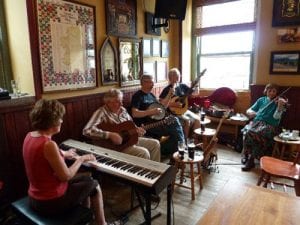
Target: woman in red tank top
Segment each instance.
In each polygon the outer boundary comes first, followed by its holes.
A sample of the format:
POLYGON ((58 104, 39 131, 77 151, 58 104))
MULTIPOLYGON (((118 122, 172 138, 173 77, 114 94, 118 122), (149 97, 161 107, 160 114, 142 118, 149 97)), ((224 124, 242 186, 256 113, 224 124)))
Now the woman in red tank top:
MULTIPOLYGON (((91 205, 94 210, 95 216, 95 222, 100 225, 107 225, 104 214, 103 206, 102 193, 98 181, 89 176, 83 175, 79 176, 76 174, 82 163, 89 161, 95 160, 95 155, 89 154, 78 156, 74 149, 66 151, 60 150, 57 144, 52 140, 52 136, 60 132, 63 116, 65 112, 64 106, 56 100, 49 100, 41 99, 35 105, 33 109, 30 113, 31 124, 34 130, 28 133, 23 144, 23 154, 26 172, 29 182, 29 187, 28 192, 31 207, 38 212, 45 215, 51 215, 60 214, 77 205, 82 204, 87 206, 91 205), (74 161, 72 165, 68 167, 63 159, 71 157, 74 161)), ((122 224, 120 222, 112 224, 122 224)))

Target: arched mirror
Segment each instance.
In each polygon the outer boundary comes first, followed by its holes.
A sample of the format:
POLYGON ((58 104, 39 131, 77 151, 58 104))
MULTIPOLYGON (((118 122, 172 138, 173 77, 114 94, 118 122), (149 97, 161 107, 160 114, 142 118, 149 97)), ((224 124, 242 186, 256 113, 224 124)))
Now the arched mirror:
POLYGON ((135 85, 139 84, 140 77, 142 69, 142 64, 140 55, 141 41, 137 39, 119 39, 119 46, 120 62, 119 60, 120 66, 120 82, 122 87, 127 86, 135 85))

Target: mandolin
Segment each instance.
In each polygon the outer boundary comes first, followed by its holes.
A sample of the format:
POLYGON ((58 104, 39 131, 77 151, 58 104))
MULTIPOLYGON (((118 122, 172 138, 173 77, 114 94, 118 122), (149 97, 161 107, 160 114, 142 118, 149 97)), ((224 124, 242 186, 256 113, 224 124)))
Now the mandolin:
POLYGON ((183 105, 180 107, 169 107, 169 109, 173 114, 177 115, 181 115, 185 113, 188 109, 188 96, 190 96, 193 92, 193 88, 197 85, 200 80, 200 79, 204 74, 206 71, 206 69, 204 69, 196 78, 192 83, 192 84, 189 90, 185 95, 181 96, 173 96, 170 101, 170 103, 175 102, 179 102, 183 105))
MULTIPOLYGON (((111 140, 107 139, 101 139, 93 137, 91 137, 93 144, 110 149, 121 151, 137 143, 138 141, 138 134, 136 130, 136 126, 133 121, 126 121, 119 124, 104 123, 98 124, 98 128, 103 130, 117 133, 121 136, 123 140, 121 144, 117 145, 111 142, 111 140)), ((170 117, 167 117, 163 120, 152 123, 145 125, 141 126, 146 130, 167 124, 172 124, 175 120, 176 119, 172 116, 168 116, 170 117)))

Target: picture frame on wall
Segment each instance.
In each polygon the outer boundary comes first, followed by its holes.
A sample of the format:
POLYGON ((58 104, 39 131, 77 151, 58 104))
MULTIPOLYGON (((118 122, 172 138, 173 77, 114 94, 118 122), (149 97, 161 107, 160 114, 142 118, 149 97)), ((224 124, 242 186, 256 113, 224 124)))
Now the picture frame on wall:
POLYGON ((167 81, 167 71, 168 67, 167 66, 167 62, 165 61, 156 61, 156 81, 158 82, 162 82, 167 81))
POLYGON ((295 43, 300 42, 300 27, 287 27, 289 28, 278 29, 277 32, 277 42, 280 44, 291 43, 295 43))
POLYGON ((137 33, 137 4, 136 0, 105 0, 106 12, 106 26, 107 34, 112 36, 123 37, 136 37, 137 33))
POLYGON ((291 26, 300 25, 300 13, 299 15, 300 0, 291 0, 293 1, 287 0, 273 0, 273 10, 272 25, 273 27, 284 26, 291 26))
POLYGON ((160 57, 160 46, 161 48, 160 43, 160 39, 154 38, 152 40, 152 56, 155 57, 160 57))
POLYGON ((136 85, 140 84, 140 76, 142 72, 142 60, 140 48, 141 48, 141 39, 124 38, 120 38, 119 41, 119 57, 120 79, 120 86, 123 87, 136 85))
POLYGON ((300 73, 299 69, 300 51, 273 51, 272 53, 271 51, 270 68, 270 74, 298 74, 300 73))
POLYGON ((95 88, 97 85, 96 48, 95 39, 95 7, 90 5, 63 1, 56 1, 40 0, 36 2, 38 30, 40 69, 42 88, 42 92, 49 92, 69 90, 86 89, 95 88), (51 7, 52 14, 47 10, 51 7))
POLYGON ((142 39, 142 43, 143 47, 142 45, 143 51, 143 57, 151 57, 152 55, 152 50, 151 39, 149 38, 144 38, 142 39))
POLYGON ((169 42, 165 40, 161 40, 161 57, 169 57, 169 42))
POLYGON ((100 52, 101 72, 101 77, 102 85, 108 85, 117 84, 119 81, 118 68, 118 60, 117 51, 113 45, 110 39, 110 37, 107 37, 102 46, 100 52))

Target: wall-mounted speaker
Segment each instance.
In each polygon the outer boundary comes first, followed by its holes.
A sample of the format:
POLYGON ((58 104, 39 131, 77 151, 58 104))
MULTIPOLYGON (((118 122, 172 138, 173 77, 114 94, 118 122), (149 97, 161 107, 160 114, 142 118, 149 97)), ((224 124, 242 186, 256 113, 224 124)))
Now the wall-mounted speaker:
POLYGON ((187 4, 187 0, 175 0, 177 1, 171 0, 156 0, 155 8, 155 12, 154 16, 157 18, 174 19, 184 20, 185 18, 186 8, 187 4))

